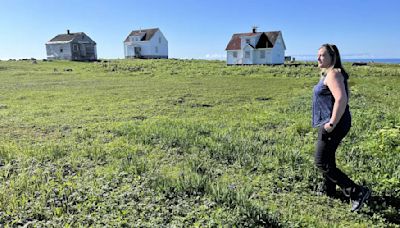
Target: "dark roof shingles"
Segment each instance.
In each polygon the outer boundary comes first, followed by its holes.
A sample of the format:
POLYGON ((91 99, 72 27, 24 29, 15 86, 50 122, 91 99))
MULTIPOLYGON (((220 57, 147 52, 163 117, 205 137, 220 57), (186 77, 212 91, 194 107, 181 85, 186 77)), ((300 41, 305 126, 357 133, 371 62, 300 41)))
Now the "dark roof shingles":
POLYGON ((147 29, 135 30, 130 33, 127 37, 124 42, 129 42, 129 38, 130 36, 141 35, 144 33, 144 35, 141 40, 142 41, 146 41, 150 40, 153 36, 159 29, 160 28, 153 28, 151 29, 147 29))
POLYGON ((79 36, 84 35, 84 33, 83 32, 79 32, 77 33, 61 34, 58 35, 51 39, 49 42, 60 42, 60 41, 62 42, 71 41, 75 38, 79 36))
POLYGON ((247 33, 243 33, 233 34, 232 38, 231 39, 226 48, 226 50, 237 50, 241 49, 241 37, 246 36, 251 36, 260 35, 260 37, 256 45, 256 48, 272 48, 274 45, 280 33, 280 31, 274 31, 270 32, 265 32, 247 33))

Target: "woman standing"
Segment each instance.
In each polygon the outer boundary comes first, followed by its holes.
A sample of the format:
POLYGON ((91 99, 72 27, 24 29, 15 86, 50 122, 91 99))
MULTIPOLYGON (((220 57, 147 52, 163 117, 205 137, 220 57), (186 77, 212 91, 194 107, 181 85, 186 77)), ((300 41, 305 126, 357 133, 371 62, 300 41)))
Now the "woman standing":
POLYGON ((318 139, 315 156, 315 163, 324 176, 324 193, 329 196, 333 196, 336 191, 336 184, 340 187, 346 196, 351 198, 352 204, 351 212, 360 210, 366 200, 370 196, 371 192, 367 187, 360 186, 354 183, 349 177, 336 167, 335 156, 335 152, 341 141, 349 131, 351 127, 351 116, 348 104, 348 86, 347 81, 349 77, 342 65, 339 52, 335 45, 325 44, 320 47, 318 54, 318 66, 322 71, 322 77, 318 84, 314 87, 313 102, 313 114, 312 121, 313 127, 319 127, 318 139))

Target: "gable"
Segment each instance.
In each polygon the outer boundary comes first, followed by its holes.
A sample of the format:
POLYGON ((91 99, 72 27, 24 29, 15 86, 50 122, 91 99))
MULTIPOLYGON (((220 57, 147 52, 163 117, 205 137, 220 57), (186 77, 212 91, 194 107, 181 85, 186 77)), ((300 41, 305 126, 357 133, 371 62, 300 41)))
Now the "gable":
POLYGON ((260 37, 260 38, 256 46, 256 48, 271 48, 273 47, 276 40, 277 39, 273 36, 268 37, 266 33, 263 33, 260 37), (273 40, 275 41, 272 41, 273 40))
POLYGON ((126 38, 124 42, 129 42, 129 37, 134 36, 142 36, 141 41, 147 41, 151 39, 158 30, 159 32, 159 28, 154 28, 150 29, 147 29, 135 30, 130 33, 126 38))
POLYGON ((284 51, 285 49, 286 51, 286 46, 282 36, 281 34, 280 36, 278 36, 277 40, 280 40, 282 43, 284 51))
POLYGON ((233 34, 231 39, 226 48, 226 50, 240 50, 241 48, 241 41, 242 37, 247 36, 256 36, 262 33, 240 33, 238 34, 233 34))
POLYGON ((251 50, 255 49, 254 46, 253 46, 250 44, 246 44, 244 48, 242 49, 245 50, 251 50))

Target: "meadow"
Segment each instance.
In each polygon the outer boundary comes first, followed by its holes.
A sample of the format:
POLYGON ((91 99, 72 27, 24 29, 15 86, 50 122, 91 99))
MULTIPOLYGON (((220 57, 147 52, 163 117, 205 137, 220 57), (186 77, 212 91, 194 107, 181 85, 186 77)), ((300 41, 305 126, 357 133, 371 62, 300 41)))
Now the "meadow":
POLYGON ((309 62, 297 67, 271 66, 226 66, 224 61, 182 60, 170 59, 166 60, 110 60, 98 62, 37 61, 36 65, 28 61, 0 61, 0 227, 205 227, 400 227, 400 65, 373 64, 355 67, 346 62, 345 68, 350 74, 350 104, 353 120, 353 127, 337 151, 338 166, 357 182, 368 186, 374 191, 367 205, 358 213, 350 213, 350 202, 343 197, 331 198, 315 194, 322 177, 312 163, 317 131, 311 127, 311 103, 312 89, 319 79, 319 69, 309 62))

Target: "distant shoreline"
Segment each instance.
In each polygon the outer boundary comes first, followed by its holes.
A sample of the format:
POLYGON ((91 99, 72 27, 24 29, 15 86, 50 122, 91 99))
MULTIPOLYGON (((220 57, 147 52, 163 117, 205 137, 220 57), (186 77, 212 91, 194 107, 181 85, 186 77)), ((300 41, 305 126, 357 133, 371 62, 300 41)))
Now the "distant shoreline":
POLYGON ((374 63, 378 63, 395 64, 400 64, 400 60, 399 58, 396 58, 392 59, 343 59, 343 62, 361 62, 374 63))
MULTIPOLYGON (((377 63, 394 64, 400 64, 400 58, 396 58, 380 59, 373 59, 369 58, 371 59, 342 59, 343 62, 355 62, 372 63, 377 63)), ((298 61, 314 62, 317 60, 313 59, 303 60, 301 59, 295 59, 298 61)))
MULTIPOLYGON (((367 63, 373 63, 392 64, 400 64, 400 58, 377 58, 375 59, 371 58, 365 59, 342 59, 343 62, 348 62, 367 63)), ((295 61, 302 62, 315 62, 318 60, 314 59, 307 59, 294 56, 291 56, 295 58, 295 61)), ((200 60, 219 61, 227 61, 224 59, 188 59, 172 58, 168 58, 171 59, 190 60, 200 60)), ((32 60, 36 58, 28 58, 26 59, 0 59, 0 61, 15 61, 28 60, 32 60)), ((99 58, 99 60, 122 60, 123 58, 122 59, 118 58, 113 58, 107 59, 99 58)), ((36 60, 42 60, 40 58, 36 60)))

